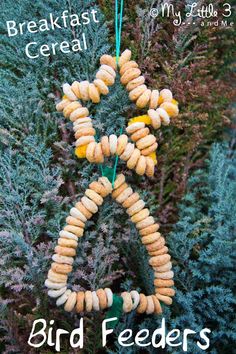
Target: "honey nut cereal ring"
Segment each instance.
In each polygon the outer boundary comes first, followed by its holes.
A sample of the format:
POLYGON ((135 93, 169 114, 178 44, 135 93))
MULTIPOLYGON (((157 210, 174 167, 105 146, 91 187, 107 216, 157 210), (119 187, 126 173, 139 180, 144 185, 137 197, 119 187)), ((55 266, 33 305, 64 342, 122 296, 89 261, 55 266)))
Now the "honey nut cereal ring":
POLYGON ((58 254, 54 254, 52 257, 52 260, 57 263, 64 264, 72 265, 74 261, 75 260, 71 257, 63 256, 58 254))
POLYGON ((86 79, 85 81, 81 81, 79 84, 80 95, 82 100, 84 101, 88 101, 89 99, 89 83, 86 79))
POLYGON ((70 239, 60 238, 58 240, 58 245, 62 247, 75 248, 77 248, 78 244, 78 242, 74 240, 70 239))
POLYGON ((148 234, 156 232, 159 228, 159 224, 156 223, 143 229, 139 230, 139 234, 142 236, 148 235, 148 234))
POLYGON ((136 290, 132 290, 130 293, 132 301, 132 310, 134 310, 138 307, 140 299, 140 295, 139 294, 136 290))
POLYGON ((114 188, 115 190, 121 186, 125 181, 125 176, 123 174, 119 174, 119 176, 118 174, 114 183, 114 188))
POLYGON ((104 54, 100 59, 100 64, 103 65, 103 64, 107 65, 111 67, 112 67, 115 71, 117 66, 116 64, 116 60, 110 55, 104 54))
POLYGON ((99 79, 95 79, 94 82, 95 85, 99 91, 100 94, 107 95, 109 92, 108 86, 104 83, 105 82, 99 79))
POLYGON ((77 210, 78 209, 86 219, 86 220, 91 218, 93 214, 85 207, 81 201, 78 202, 78 204, 77 202, 75 206, 77 210))
POLYGON ((75 110, 80 109, 81 109, 82 106, 81 105, 78 101, 73 101, 75 102, 71 102, 67 105, 66 106, 63 110, 63 114, 65 118, 69 118, 70 116, 75 110))
POLYGON ((153 302, 154 304, 154 309, 155 307, 154 312, 154 313, 159 314, 163 313, 162 312, 161 304, 160 303, 158 299, 155 295, 152 295, 153 302))
POLYGON ((157 293, 161 294, 161 295, 173 297, 175 294, 175 290, 169 287, 165 288, 157 288, 157 293))
POLYGON ((138 175, 143 175, 145 174, 146 166, 146 160, 144 156, 142 154, 139 158, 137 163, 136 166, 135 170, 138 175))
POLYGON ((146 136, 147 137, 142 138, 136 142, 136 144, 137 148, 141 150, 147 148, 156 142, 156 137, 154 135, 150 134, 146 136))
POLYGON ((148 135, 150 132, 149 128, 143 128, 136 131, 136 132, 131 135, 131 137, 130 137, 133 142, 135 142, 144 137, 148 135))
POLYGON ((127 166, 129 169, 133 169, 136 165, 140 157, 141 153, 139 149, 135 148, 132 154, 128 160, 127 162, 127 166))
POLYGON ((138 76, 138 77, 130 81, 126 86, 127 91, 130 91, 143 84, 144 84, 145 80, 144 76, 138 76))
POLYGON ((128 143, 128 139, 127 135, 123 134, 119 136, 117 142, 117 146, 116 153, 117 155, 121 155, 124 151, 128 143))
POLYGON ((76 305, 76 312, 79 313, 83 312, 85 307, 85 295, 83 291, 79 291, 77 294, 76 305))
POLYGON ((159 129, 161 126, 161 119, 159 113, 157 111, 153 109, 149 109, 147 113, 150 118, 152 123, 152 127, 155 129, 159 129))
POLYGON ((74 248, 70 248, 66 247, 56 246, 55 249, 55 253, 58 253, 59 255, 73 257, 76 255, 76 252, 74 248))
POLYGON ((137 308, 136 312, 140 314, 142 314, 142 313, 146 312, 147 306, 147 300, 148 302, 147 298, 144 294, 140 293, 140 299, 139 306, 137 308))
POLYGON ((71 312, 75 307, 76 303, 76 297, 77 299, 76 292, 71 292, 64 306, 64 310, 67 312, 71 312))
POLYGON ((102 152, 104 155, 104 156, 109 157, 111 155, 110 148, 109 140, 108 136, 104 136, 101 138, 101 142, 102 152))
POLYGON ((78 236, 77 236, 71 232, 68 231, 68 229, 66 230, 62 230, 59 232, 59 236, 62 238, 71 239, 76 241, 78 240, 78 236))
POLYGON ((99 303, 99 299, 95 291, 92 291, 92 296, 93 310, 98 311, 100 310, 99 303))
POLYGON ((100 93, 98 89, 95 85, 94 83, 90 83, 88 88, 88 92, 89 96, 93 103, 99 103, 100 101, 100 93))
POLYGON ((113 302, 113 294, 110 288, 105 288, 104 290, 106 294, 107 300, 107 306, 108 308, 112 306, 113 302))
POLYGON ((130 124, 126 129, 126 131, 128 134, 132 134, 138 130, 143 128, 145 127, 145 123, 141 122, 137 122, 130 124))
POLYGON ((130 187, 129 187, 123 191, 116 199, 117 203, 122 204, 133 192, 132 188, 130 187))
POLYGON ((148 104, 150 100, 151 95, 151 91, 152 90, 148 89, 147 90, 143 92, 141 96, 140 96, 136 102, 136 106, 139 108, 143 108, 148 105, 148 104))
POLYGON ((75 138, 77 139, 83 136, 95 136, 96 134, 96 132, 94 128, 80 128, 82 129, 78 129, 75 134, 75 138))
POLYGON ((135 101, 147 90, 147 86, 144 84, 142 85, 141 85, 137 87, 129 92, 129 98, 131 101, 135 101))
POLYGON ((84 205, 86 209, 87 209, 93 214, 98 212, 98 208, 96 204, 89 198, 85 196, 84 195, 81 199, 82 204, 84 205))
POLYGON ((98 205, 100 205, 98 206, 102 205, 103 201, 103 198, 97 193, 95 191, 91 189, 86 189, 85 194, 88 197, 98 205))
POLYGON ((103 155, 101 142, 99 143, 97 143, 95 147, 94 156, 94 162, 99 163, 103 163, 104 161, 104 155, 103 155))
MULTIPOLYGON (((82 236, 84 231, 84 228, 83 228, 76 226, 70 225, 68 225, 64 227, 64 230, 74 234, 78 237, 77 238, 82 236)), ((62 237, 61 234, 60 236, 62 237)))
POLYGON ((126 313, 133 311, 132 310, 133 305, 132 298, 129 292, 124 292, 120 294, 123 299, 123 311, 126 313))
POLYGON ((122 75, 120 80, 123 85, 127 85, 128 83, 134 79, 135 79, 140 76, 141 72, 140 69, 136 68, 131 68, 129 69, 122 75))
POLYGON ((114 69, 110 66, 105 64, 102 64, 100 68, 101 70, 105 70, 106 71, 114 78, 116 77, 116 73, 114 69))
POLYGON ((57 299, 56 304, 58 307, 62 305, 66 302, 68 298, 71 293, 71 290, 69 289, 65 291, 63 295, 62 295, 57 299))
POLYGON ((169 287, 174 286, 174 281, 171 279, 154 279, 154 285, 157 287, 169 287))
MULTIPOLYGON (((165 255, 155 256, 150 258, 149 260, 149 264, 154 267, 163 265, 170 261, 171 258, 169 254, 163 254, 165 255)), ((169 271, 168 274, 172 273, 174 272, 169 271)), ((167 274, 166 273, 162 273, 162 275, 163 277, 163 274, 167 274)), ((157 275, 159 274, 157 273, 156 273, 157 275)))
POLYGON ((124 182, 124 183, 117 188, 113 190, 112 194, 112 198, 115 199, 125 190, 128 188, 128 184, 124 182))
POLYGON ((130 158, 135 148, 134 144, 130 143, 128 143, 124 151, 120 156, 121 160, 126 161, 130 158))
POLYGON ((172 263, 170 262, 166 263, 165 265, 157 267, 154 267, 154 270, 157 272, 164 272, 168 271, 172 269, 172 263))
POLYGON ((52 298, 57 298, 64 294, 67 289, 67 287, 66 286, 62 288, 57 290, 49 290, 48 292, 48 296, 52 298))
POLYGON ((107 299, 105 291, 102 289, 98 289, 96 292, 97 295, 99 300, 99 306, 101 310, 103 310, 107 308, 107 299))
POLYGON ((144 208, 146 209, 143 209, 139 212, 131 217, 131 220, 133 223, 137 223, 147 218, 150 214, 150 212, 148 208, 144 208))
POLYGON ((126 49, 121 55, 119 58, 118 63, 119 67, 121 67, 126 63, 130 61, 132 53, 131 52, 129 49, 126 49))
POLYGON ((120 75, 122 76, 125 72, 126 71, 131 68, 138 68, 138 66, 137 62, 133 61, 129 61, 125 63, 121 66, 120 71, 120 75))
MULTIPOLYGON (((155 278, 160 279, 173 279, 174 275, 174 272, 172 271, 169 271, 165 272, 161 272, 163 273, 156 272, 154 273, 155 277, 155 278)), ((157 257, 165 257, 163 256, 167 257, 164 259, 168 259, 168 261, 170 260, 170 256, 167 254, 160 256, 157 257)))
POLYGON ((46 279, 44 284, 47 288, 52 289, 58 290, 63 288, 66 287, 66 282, 63 282, 59 283, 51 281, 48 279, 46 279))
POLYGON ((72 266, 67 264, 59 264, 55 262, 54 261, 51 265, 51 268, 54 272, 63 274, 67 274, 71 272, 72 270, 72 266))
POLYGON ((147 296, 147 303, 146 314, 150 314, 154 313, 155 309, 154 302, 152 296, 147 296))
POLYGON ((86 157, 89 162, 93 163, 95 160, 94 156, 95 150, 97 143, 94 141, 89 143, 87 148, 86 151, 86 157))
POLYGON ((150 251, 148 252, 150 256, 158 256, 163 255, 168 253, 168 247, 165 246, 157 250, 152 252, 150 251))
POLYGON ((150 146, 146 148, 141 150, 141 154, 145 156, 147 156, 151 154, 152 152, 156 151, 156 150, 158 146, 157 142, 156 142, 150 146))
POLYGON ((71 86, 71 89, 78 99, 81 99, 81 95, 79 87, 79 83, 78 81, 74 81, 71 86))
POLYGON ((65 274, 58 273, 54 272, 51 268, 48 272, 48 279, 51 281, 61 283, 66 283, 68 278, 69 277, 65 274))
POLYGON ((63 91, 67 98, 69 98, 69 100, 74 101, 78 100, 77 99, 77 97, 72 90, 70 85, 68 83, 64 83, 62 87, 63 91))
POLYGON ((117 140, 118 140, 116 135, 115 134, 111 134, 109 137, 109 141, 110 151, 111 155, 114 155, 116 153, 117 147, 117 140))
POLYGON ((149 177, 155 176, 154 175, 155 171, 155 167, 154 162, 151 157, 146 156, 146 167, 145 174, 149 177))
POLYGON ((89 184, 89 188, 93 190, 100 195, 102 196, 100 197, 105 197, 107 195, 107 191, 105 187, 100 183, 96 181, 93 181, 93 182, 89 184))
POLYGON ((122 203, 122 206, 127 209, 129 208, 137 202, 140 198, 139 194, 136 192, 132 194, 126 201, 122 203))
POLYGON ((95 141, 95 140, 94 136, 84 136, 82 137, 81 137, 77 140, 75 144, 76 146, 77 147, 89 144, 91 142, 95 141))
MULTIPOLYGON (((71 216, 76 218, 80 220, 85 223, 87 221, 87 217, 76 207, 72 207, 74 208, 71 208, 70 213, 71 216)), ((77 207, 77 204, 76 205, 77 207)))
POLYGON ((157 299, 161 301, 167 305, 171 305, 173 301, 171 297, 166 296, 156 293, 155 295, 157 299))
POLYGON ((92 310, 93 303, 92 299, 93 301, 92 296, 92 292, 90 291, 86 291, 85 294, 85 308, 87 312, 91 312, 92 310))
POLYGON ((127 210, 128 215, 131 216, 132 216, 142 210, 145 206, 145 202, 142 200, 140 200, 138 201, 130 207, 127 210))
POLYGON ((81 228, 84 228, 85 227, 85 223, 80 220, 75 218, 71 216, 68 216, 66 219, 66 223, 70 225, 77 226, 81 228))
POLYGON ((155 109, 156 109, 158 105, 159 95, 159 91, 157 90, 152 90, 150 98, 149 107, 149 108, 154 110, 155 109))
POLYGON ((115 81, 114 77, 105 70, 99 70, 96 75, 97 80, 98 79, 100 79, 108 86, 109 86, 113 85, 115 81))

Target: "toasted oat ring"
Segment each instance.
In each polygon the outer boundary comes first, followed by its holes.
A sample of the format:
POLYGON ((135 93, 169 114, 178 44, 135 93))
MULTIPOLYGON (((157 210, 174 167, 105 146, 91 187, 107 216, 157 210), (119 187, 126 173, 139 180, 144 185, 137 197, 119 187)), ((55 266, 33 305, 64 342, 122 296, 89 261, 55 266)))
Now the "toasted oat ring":
POLYGON ((166 264, 162 266, 156 267, 153 269, 157 272, 164 272, 168 271, 172 269, 172 264, 173 263, 170 262, 166 263, 166 264))
POLYGON ((104 155, 104 156, 109 157, 111 153, 110 151, 110 147, 109 140, 108 136, 103 136, 101 139, 101 143, 102 151, 104 155))
POLYGON ((131 68, 129 69, 122 75, 120 80, 123 85, 126 85, 127 84, 134 79, 140 76, 141 72, 140 69, 136 68, 131 68))
POLYGON ((135 148, 131 156, 130 157, 127 162, 127 166, 129 169, 133 169, 136 166, 141 154, 140 150, 136 148, 135 148))
POLYGON ((121 55, 119 58, 118 63, 119 67, 121 67, 125 64, 130 61, 132 53, 131 52, 129 49, 126 49, 121 55))
POLYGON ((55 248, 55 252, 59 254, 59 255, 73 257, 76 255, 76 252, 74 248, 70 248, 66 247, 56 246, 55 248))
POLYGON ((133 305, 132 298, 129 292, 124 292, 120 294, 123 299, 123 311, 126 313, 133 311, 132 310, 133 305))
POLYGON ((76 297, 76 292, 71 292, 64 306, 64 310, 68 312, 71 312, 74 308, 76 303, 77 295, 76 297))
POLYGON ((137 202, 140 198, 139 194, 136 192, 132 194, 126 201, 122 203, 122 206, 126 209, 127 209, 137 202))
POLYGON ((163 247, 162 248, 152 252, 148 252, 150 256, 158 256, 163 255, 168 253, 168 247, 165 246, 163 247))
POLYGON ((84 101, 88 101, 89 99, 89 83, 86 79, 85 81, 81 81, 79 84, 79 88, 81 99, 84 101))
POLYGON ((130 143, 129 142, 126 146, 126 147, 124 151, 120 156, 121 160, 126 161, 129 159, 133 152, 135 148, 134 144, 130 143))
POLYGON ((144 219, 140 221, 136 224, 136 228, 139 230, 143 229, 154 224, 155 222, 154 218, 151 216, 149 216, 144 219))
POLYGON ((141 96, 140 96, 136 102, 136 106, 139 108, 143 108, 148 105, 151 95, 151 91, 152 90, 148 89, 147 90, 143 92, 141 96))
POLYGON ((78 211, 81 211, 79 212, 83 214, 86 219, 86 221, 91 218, 93 214, 83 205, 81 201, 79 201, 75 206, 78 211))
POLYGON ((107 177, 103 176, 102 178, 101 176, 98 180, 98 182, 99 182, 105 187, 107 195, 110 193, 111 193, 112 189, 112 185, 108 179, 107 177))
POLYGON ((113 85, 115 81, 114 77, 105 70, 99 70, 96 75, 97 80, 98 79, 100 79, 108 86, 109 86, 113 85))
POLYGON ((156 223, 143 229, 139 230, 140 235, 143 236, 148 235, 148 234, 156 232, 159 228, 159 224, 156 223))
POLYGON ((103 310, 107 308, 107 299, 105 291, 103 289, 99 289, 96 291, 97 297, 98 295, 100 309, 103 310))
POLYGON ((156 293, 155 295, 157 299, 163 302, 167 305, 171 305, 173 301, 171 297, 166 296, 156 293))
POLYGON ((136 312, 140 314, 144 313, 146 311, 147 307, 147 298, 144 294, 140 293, 140 299, 139 306, 137 308, 136 312))
POLYGON ((117 141, 117 147, 116 151, 117 155, 119 155, 123 154, 124 151, 126 147, 128 142, 128 138, 127 135, 123 134, 121 135, 120 135, 117 141))
POLYGON ((94 162, 99 163, 103 163, 104 161, 104 157, 103 155, 101 142, 100 142, 96 144, 94 154, 94 162))
POLYGON ((125 190, 128 188, 128 184, 125 182, 117 188, 113 190, 112 194, 112 198, 115 199, 125 190))
POLYGON ((154 161, 152 160, 153 159, 147 156, 146 159, 146 167, 145 174, 149 177, 150 177, 154 176, 155 168, 154 161))
POLYGON ((146 160, 145 156, 141 155, 140 156, 136 165, 136 166, 135 170, 138 175, 143 175, 145 174, 146 166, 146 160))
POLYGON ((161 294, 161 295, 173 297, 175 294, 175 290, 169 287, 165 288, 159 288, 157 289, 157 293, 161 294))
POLYGON ((131 91, 132 90, 140 85, 142 85, 145 81, 145 80, 144 76, 140 76, 130 81, 126 86, 127 91, 131 91))
POLYGON ((56 110, 59 112, 63 111, 65 107, 69 105, 71 102, 69 99, 63 99, 58 103, 56 105, 56 110))
POLYGON ((97 205, 89 198, 85 196, 84 195, 81 199, 82 204, 86 207, 84 208, 87 208, 92 214, 97 213, 98 209, 97 205))
POLYGON ((75 240, 62 238, 60 237, 58 240, 58 245, 62 247, 77 248, 78 244, 77 240, 76 242, 75 240))
POLYGON ((154 232, 153 234, 148 235, 141 238, 141 240, 144 245, 151 244, 157 240, 158 238, 158 234, 157 236, 154 232))
POLYGON ((94 128, 81 128, 77 130, 75 134, 75 138, 77 139, 83 136, 95 136, 96 134, 96 132, 94 128))
POLYGON ((77 140, 75 144, 76 146, 77 147, 89 144, 90 143, 95 141, 95 140, 94 136, 84 136, 82 137, 81 137, 77 140))
POLYGON ((67 300, 70 294, 71 294, 71 290, 69 289, 65 291, 64 294, 59 297, 56 302, 56 305, 59 306, 63 305, 67 300))
POLYGON ((125 181, 125 176, 123 174, 119 174, 119 176, 118 174, 114 183, 114 188, 115 190, 121 186, 125 181))
POLYGON ((145 156, 147 156, 151 154, 152 152, 156 151, 156 150, 158 146, 157 142, 156 142, 150 146, 146 148, 141 150, 141 154, 145 156))
POLYGON ((57 273, 51 269, 48 272, 48 279, 53 282, 60 283, 66 283, 68 278, 69 277, 65 274, 57 273))
POLYGON ((117 147, 117 140, 118 140, 116 135, 115 134, 111 134, 109 137, 109 141, 110 151, 111 155, 114 155, 116 153, 117 147))
POLYGON ((57 273, 66 274, 70 273, 72 270, 72 266, 67 264, 62 264, 54 262, 51 265, 52 270, 57 273))
POLYGON ((121 66, 120 71, 120 75, 122 76, 125 72, 126 71, 131 68, 138 68, 138 66, 137 62, 133 61, 129 61, 125 63, 121 66))
POLYGON ((64 294, 66 292, 67 288, 66 286, 60 289, 56 290, 53 289, 48 291, 48 296, 53 298, 57 298, 64 294))
POLYGON ((64 83, 66 84, 63 84, 62 88, 64 93, 66 96, 67 97, 71 100, 69 101, 76 101, 77 99, 76 95, 74 93, 71 88, 71 87, 68 83, 64 83))
POLYGON ((161 304, 160 303, 158 299, 155 295, 152 295, 153 303, 154 301, 154 306, 155 308, 154 313, 159 314, 163 313, 162 312, 161 304))
POLYGON ((154 281, 154 285, 159 288, 159 287, 163 288, 161 287, 169 287, 174 286, 174 281, 171 279, 159 279, 155 278, 154 281))
POLYGON ((139 200, 126 210, 129 216, 132 216, 140 211, 144 208, 145 204, 146 203, 142 200, 139 200))
POLYGON ((52 260, 57 263, 64 264, 72 265, 74 261, 75 260, 71 257, 63 256, 58 254, 54 254, 52 257, 52 260))
POLYGON ((102 196, 100 197, 105 197, 107 195, 107 191, 105 187, 100 183, 96 181, 92 181, 94 182, 90 183, 89 188, 93 190, 100 195, 102 196))
POLYGON ((160 107, 160 109, 159 107, 156 111, 160 117, 161 121, 163 125, 169 125, 170 123, 170 119, 169 115, 166 110, 160 107))
POLYGON ((78 241, 78 237, 81 237, 83 234, 84 230, 83 228, 71 225, 66 225, 63 230, 59 233, 60 238, 64 238, 73 240, 78 241))
POLYGON ((90 83, 89 86, 88 90, 89 96, 93 103, 99 103, 100 101, 100 94, 98 89, 95 85, 94 83, 90 83))
POLYGON ((152 296, 147 296, 147 303, 146 314, 150 314, 154 313, 155 309, 154 301, 153 300, 152 296))
POLYGON ((150 134, 148 135, 143 138, 142 138, 136 142, 136 145, 138 149, 142 150, 149 147, 150 146, 156 142, 156 137, 154 135, 150 134))
POLYGON ((142 85, 141 85, 137 87, 129 92, 129 98, 131 101, 135 101, 147 90, 147 86, 144 84, 142 85))
POLYGON ((69 118, 72 113, 73 112, 78 109, 81 109, 82 106, 81 105, 78 101, 72 101, 74 102, 69 101, 71 102, 67 105, 65 107, 63 110, 63 114, 65 118, 69 118))
POLYGON ((89 162, 94 162, 94 156, 95 150, 97 143, 94 141, 89 143, 87 148, 86 151, 86 158, 87 158, 89 162))
POLYGON ((141 122, 137 122, 130 124, 127 128, 126 126, 126 131, 128 134, 132 134, 138 130, 143 128, 145 127, 145 123, 141 122))
MULTIPOLYGON (((155 278, 160 279, 173 279, 174 275, 174 272, 172 271, 169 271, 165 272, 161 272, 163 273, 155 272, 155 278)), ((170 259, 170 256, 167 254, 160 256, 156 256, 159 257, 164 257, 164 255, 166 260, 167 258, 169 262, 170 259)), ((164 264, 167 263, 166 261, 164 264)), ((160 263, 160 258, 159 261, 160 263)), ((163 260, 164 262, 164 259, 163 260)))
POLYGON ((139 212, 131 217, 131 221, 134 223, 137 223, 143 220, 147 217, 149 216, 150 212, 148 208, 144 208, 146 209, 143 209, 139 212))
POLYGON ((116 77, 116 72, 111 66, 104 64, 102 64, 100 68, 101 70, 105 70, 106 71, 114 78, 116 77))
POLYGON ((140 295, 139 294, 136 290, 132 290, 130 293, 132 300, 132 310, 134 310, 138 307, 140 299, 140 295))
POLYGON ((85 107, 80 107, 78 108, 71 113, 69 118, 70 118, 71 121, 74 122, 79 119, 81 118, 85 118, 89 116, 89 112, 87 108, 85 107))
POLYGON ((132 134, 131 137, 130 137, 133 142, 135 142, 144 137, 148 135, 150 132, 149 128, 143 128, 139 130, 132 134))
POLYGON ((81 228, 84 228, 85 227, 85 223, 78 219, 71 217, 73 216, 68 216, 66 219, 66 223, 73 226, 77 226, 81 228))
POLYGON ((92 291, 92 298, 93 306, 93 310, 98 311, 100 310, 99 303, 99 299, 96 293, 96 291, 92 291))
POLYGON ((163 265, 170 261, 171 258, 169 254, 163 254, 165 255, 155 256, 150 258, 149 260, 149 264, 154 267, 163 265))
POLYGON ((150 97, 149 108, 152 109, 156 109, 158 105, 159 93, 159 91, 157 90, 152 90, 151 96, 150 97))
POLYGON ((116 64, 116 60, 110 55, 104 54, 100 59, 100 64, 103 65, 103 64, 108 65, 114 69, 115 71, 117 66, 116 64))
POLYGON ((104 290, 106 294, 107 300, 107 307, 111 307, 113 303, 113 294, 110 288, 105 288, 104 290))
POLYGON ((97 193, 95 191, 91 189, 86 189, 85 194, 87 196, 99 206, 102 205, 103 202, 103 198, 97 193))
POLYGON ((84 311, 85 303, 85 295, 83 291, 79 291, 77 294, 76 307, 76 312, 79 313, 83 312, 84 311))
POLYGON ((122 204, 133 192, 132 188, 130 187, 129 187, 123 191, 116 199, 116 202, 120 204, 122 204))
POLYGON ((71 89, 73 92, 77 97, 79 100, 81 97, 81 95, 79 87, 79 83, 78 81, 74 81, 71 86, 71 89))
POLYGON ((95 85, 98 89, 101 94, 106 95, 109 93, 109 90, 107 86, 103 81, 99 79, 95 79, 94 82, 95 85))
POLYGON ((90 291, 85 291, 85 308, 87 312, 91 312, 92 310, 93 301, 92 300, 92 292, 90 291))

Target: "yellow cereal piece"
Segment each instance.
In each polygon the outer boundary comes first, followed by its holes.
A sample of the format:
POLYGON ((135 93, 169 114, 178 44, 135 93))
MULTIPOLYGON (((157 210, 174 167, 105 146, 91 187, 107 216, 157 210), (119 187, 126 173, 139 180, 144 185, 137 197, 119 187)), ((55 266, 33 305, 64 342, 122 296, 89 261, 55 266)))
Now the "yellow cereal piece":
POLYGON ((83 145, 78 147, 76 147, 75 151, 75 155, 79 158, 85 158, 86 156, 86 152, 88 144, 87 145, 83 145))
POLYGON ((128 125, 130 125, 137 122, 142 122, 148 125, 151 125, 151 118, 147 115, 141 115, 143 116, 138 116, 130 119, 128 123, 128 125))
POLYGON ((152 153, 148 155, 154 162, 155 166, 157 163, 157 158, 155 150, 153 153, 152 151, 152 153))
POLYGON ((174 105, 178 105, 178 101, 177 101, 174 99, 172 99, 171 103, 176 104, 174 105))
POLYGON ((158 101, 158 105, 161 105, 164 101, 163 97, 160 95, 158 101))
POLYGON ((65 95, 63 95, 62 99, 67 99, 69 98, 65 95))

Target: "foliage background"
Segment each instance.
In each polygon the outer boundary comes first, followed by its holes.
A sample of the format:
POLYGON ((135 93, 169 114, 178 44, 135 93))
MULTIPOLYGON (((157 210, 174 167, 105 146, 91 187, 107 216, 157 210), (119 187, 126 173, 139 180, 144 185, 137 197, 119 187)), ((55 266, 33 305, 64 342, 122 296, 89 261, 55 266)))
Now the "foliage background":
MULTIPOLYGON (((72 330, 78 322, 77 316, 66 314, 49 301, 43 286, 56 238, 70 207, 82 194, 89 182, 98 176, 97 168, 75 158, 72 143, 71 124, 66 122, 61 115, 55 112, 55 101, 61 94, 62 82, 94 78, 102 54, 114 50, 114 5, 112 1, 38 0, 30 3, 25 0, 3 0, 1 4, 0 45, 1 78, 0 87, 1 102, 0 111, 1 128, 0 145, 1 152, 0 165, 0 314, 1 353, 34 353, 26 343, 34 320, 38 318, 55 319, 55 327, 72 330), (32 38, 31 34, 7 38, 5 21, 14 19, 19 22, 47 17, 50 12, 60 15, 65 8, 78 14, 92 7, 99 12, 99 23, 72 31, 68 29, 33 36, 38 43, 69 41, 85 32, 91 45, 85 53, 58 54, 47 59, 29 60, 24 53, 24 47, 32 38)), ((130 1, 125 3, 122 49, 130 47, 150 86, 154 88, 170 87, 179 103, 181 114, 167 127, 156 133, 160 147, 158 151, 158 167, 154 178, 150 180, 132 175, 120 162, 118 169, 124 171, 132 184, 142 195, 161 224, 173 257, 177 292, 173 306, 164 310, 168 328, 193 328, 198 331, 206 326, 212 330, 210 353, 231 353, 235 332, 233 317, 235 274, 234 242, 235 228, 235 131, 234 112, 235 88, 234 55, 235 51, 234 28, 214 27, 202 27, 199 19, 189 25, 174 26, 171 18, 150 18, 149 9, 161 5, 162 1, 130 1)), ((75 289, 111 285, 114 290, 138 288, 146 292, 152 291, 152 275, 146 267, 147 255, 140 245, 138 236, 121 209, 115 207, 109 198, 95 219, 90 221, 76 260, 75 271, 71 278, 75 289)), ((123 328, 132 328, 134 332, 142 328, 153 330, 159 326, 161 319, 155 316, 124 316, 107 348, 102 350, 99 330, 103 315, 91 314, 84 317, 86 326, 85 352, 138 353, 139 348, 123 349, 116 343, 116 336, 123 328)), ((119 132, 129 117, 137 113, 117 79, 117 83, 99 105, 90 108, 98 130, 102 133, 119 132)), ((189 353, 200 353, 195 345, 197 337, 189 341, 189 353)), ((184 7, 192 1, 180 0, 174 5, 184 13, 184 7)), ((62 353, 72 353, 66 339, 62 343, 62 353)), ((44 346, 40 353, 53 353, 54 349, 44 346)), ((171 353, 182 353, 178 348, 168 348, 171 353)), ((216 1, 215 5, 222 10, 223 1, 216 1)), ((147 352, 155 352, 148 347, 147 352)))

